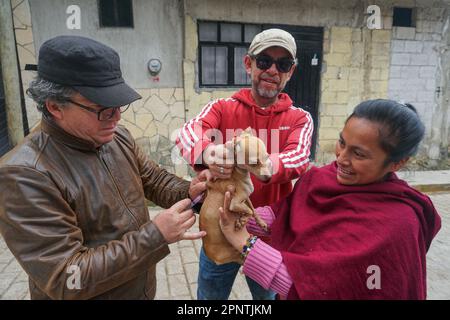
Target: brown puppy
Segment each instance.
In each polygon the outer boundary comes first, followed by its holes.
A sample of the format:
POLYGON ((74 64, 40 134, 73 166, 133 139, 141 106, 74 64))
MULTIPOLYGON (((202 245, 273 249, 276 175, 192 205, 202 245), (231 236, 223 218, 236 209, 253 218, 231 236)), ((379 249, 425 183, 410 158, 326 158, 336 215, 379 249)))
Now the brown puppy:
POLYGON ((206 255, 217 264, 222 264, 230 262, 241 262, 240 253, 233 248, 228 242, 222 233, 219 223, 219 208, 223 206, 225 191, 231 191, 232 197, 230 206, 230 210, 243 215, 236 222, 236 228, 240 228, 244 227, 250 217, 254 217, 256 221, 262 228, 267 229, 266 223, 257 215, 249 198, 254 189, 250 177, 250 172, 262 175, 269 170, 266 165, 268 156, 265 145, 262 140, 252 135, 250 127, 248 128, 239 136, 234 138, 232 143, 227 143, 225 147, 233 149, 235 164, 246 164, 247 170, 235 165, 230 179, 224 179, 207 182, 207 196, 202 206, 200 213, 200 230, 204 230, 208 233, 203 239, 203 245, 206 255))

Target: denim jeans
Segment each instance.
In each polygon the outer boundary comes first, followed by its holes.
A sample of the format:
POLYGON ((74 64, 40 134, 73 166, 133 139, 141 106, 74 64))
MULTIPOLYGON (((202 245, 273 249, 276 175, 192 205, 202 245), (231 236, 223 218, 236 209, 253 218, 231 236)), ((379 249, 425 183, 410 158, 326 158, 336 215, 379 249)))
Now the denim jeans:
MULTIPOLYGON (((202 247, 200 254, 199 263, 197 298, 199 300, 228 300, 235 279, 241 265, 235 262, 218 265, 207 257, 202 247)), ((274 300, 276 293, 265 289, 252 279, 245 277, 254 301, 255 300, 274 300)))

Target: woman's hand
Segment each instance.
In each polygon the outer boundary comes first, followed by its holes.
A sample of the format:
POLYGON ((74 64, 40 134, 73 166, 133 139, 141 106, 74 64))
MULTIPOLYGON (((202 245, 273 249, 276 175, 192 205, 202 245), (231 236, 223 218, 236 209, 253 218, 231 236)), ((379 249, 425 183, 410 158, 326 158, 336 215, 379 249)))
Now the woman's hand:
POLYGON ((231 199, 231 195, 228 190, 225 194, 224 203, 223 207, 219 207, 220 217, 220 226, 223 233, 225 237, 228 241, 234 248, 240 252, 245 244, 250 235, 245 227, 244 227, 239 230, 235 230, 235 223, 239 216, 239 215, 229 210, 231 199))

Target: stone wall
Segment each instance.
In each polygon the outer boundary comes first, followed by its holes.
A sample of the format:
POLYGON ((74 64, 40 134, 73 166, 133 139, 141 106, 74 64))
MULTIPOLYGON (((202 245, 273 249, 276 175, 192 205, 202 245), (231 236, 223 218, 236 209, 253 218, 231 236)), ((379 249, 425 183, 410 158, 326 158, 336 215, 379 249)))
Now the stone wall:
POLYGON ((150 158, 164 168, 171 172, 183 177, 188 175, 188 169, 184 162, 180 157, 177 148, 174 144, 178 131, 183 125, 185 121, 184 98, 184 90, 181 88, 165 88, 163 89, 139 89, 137 90, 143 98, 133 103, 129 110, 123 113, 121 123, 127 127, 135 139, 137 143, 150 158))
POLYGON ((386 98, 387 93, 389 70, 389 54, 391 34, 389 30, 369 30, 365 28, 332 27, 324 33, 324 69, 321 82, 321 105, 319 121, 319 139, 316 162, 321 163, 327 163, 334 158, 334 149, 336 141, 347 117, 358 103, 364 100, 375 98, 386 98))
POLYGON ((133 88, 176 88, 182 86, 182 71, 181 67, 182 55, 182 19, 180 7, 181 1, 177 0, 132 0, 134 27, 100 27, 98 0, 29 0, 31 9, 31 15, 34 26, 34 35, 36 47, 40 46, 46 40, 59 35, 75 35, 89 37, 112 47, 119 53, 121 60, 121 66, 124 77, 133 88), (77 5, 80 10, 80 29, 67 29, 67 19, 72 15, 65 12, 70 5, 77 5), (161 61, 162 67, 158 81, 152 80, 147 69, 147 62, 154 57, 161 61))
POLYGON ((248 1, 244 6, 240 0, 221 1, 217 0, 186 0, 185 5, 185 59, 183 63, 185 96, 186 96, 187 120, 195 116, 210 99, 217 97, 228 97, 236 90, 232 88, 219 91, 198 87, 197 76, 197 20, 230 21, 252 23, 283 24, 320 27, 324 28, 324 51, 319 108, 318 141, 316 162, 325 163, 334 158, 334 144, 346 118, 357 104, 363 100, 377 98, 388 98, 410 102, 416 106, 425 123, 427 132, 421 152, 421 156, 431 149, 433 144, 438 147, 437 157, 441 156, 448 147, 450 139, 450 114, 448 110, 449 100, 444 95, 450 90, 446 74, 450 73, 450 55, 446 53, 450 44, 442 37, 445 32, 449 34, 449 27, 445 28, 450 14, 450 2, 443 0, 430 1, 424 0, 412 0, 368 1, 346 0, 337 1, 321 0, 314 1, 300 0, 273 1, 269 4, 263 1, 248 1), (416 8, 417 15, 416 28, 393 27, 393 6, 416 8), (382 18, 382 30, 369 30, 366 25, 366 8, 372 4, 380 6, 382 18))
MULTIPOLYGON (((214 10, 215 6, 210 2, 206 3, 190 2, 185 17, 185 33, 186 41, 184 67, 184 84, 187 110, 186 115, 188 120, 195 116, 207 102, 217 97, 228 97, 233 94, 236 89, 224 89, 220 91, 198 87, 197 78, 197 19, 203 19, 248 22, 278 23, 308 26, 324 26, 323 68, 321 83, 321 94, 319 108, 318 141, 316 156, 316 163, 325 163, 334 158, 334 148, 335 142, 346 118, 351 112, 356 104, 364 99, 375 98, 386 98, 389 73, 389 57, 391 34, 390 30, 369 30, 365 27, 363 14, 365 7, 356 1, 344 1, 342 7, 337 7, 329 2, 319 1, 312 6, 303 2, 285 1, 284 6, 285 11, 292 13, 287 15, 276 14, 271 9, 277 6, 258 6, 251 2, 245 11, 242 6, 231 7, 231 3, 216 3, 221 9, 214 10), (304 12, 301 17, 294 12, 304 12), (223 12, 228 12, 225 18, 223 12), (317 9, 322 7, 323 11, 317 9), (295 21, 296 16, 299 20, 295 21)), ((388 19, 384 23, 388 25, 393 22, 388 19)))
POLYGON ((440 98, 450 89, 448 80, 441 83, 442 76, 450 72, 449 60, 444 63, 440 62, 441 56, 449 47, 448 39, 443 39, 444 24, 449 18, 450 9, 443 7, 430 7, 417 9, 417 19, 416 28, 394 27, 393 32, 391 51, 391 65, 388 96, 392 99, 408 102, 415 106, 426 127, 426 135, 419 156, 423 158, 428 156, 431 160, 435 160, 442 156, 440 148, 448 149, 448 141, 450 137, 448 133, 449 122, 447 116, 449 101, 440 98), (432 130, 437 131, 433 138, 432 130), (446 138, 441 132, 446 132, 446 138), (438 150, 433 150, 435 146, 438 150))
POLYGON ((24 69, 26 64, 36 64, 36 56, 33 36, 33 32, 29 5, 28 0, 12 0, 11 2, 13 14, 14 28, 19 59, 20 71, 25 99, 27 113, 27 117, 30 129, 37 124, 40 118, 40 115, 31 99, 26 96, 25 92, 29 85, 35 74, 34 72, 26 71, 24 69))
MULTIPOLYGON (((110 45, 121 53, 122 68, 127 82, 134 83, 134 88, 142 95, 143 99, 136 101, 122 116, 121 124, 125 125, 130 131, 137 142, 150 157, 154 161, 169 171, 181 176, 188 176, 188 166, 179 158, 174 143, 177 129, 181 128, 185 121, 184 90, 178 87, 154 88, 169 83, 178 83, 181 78, 181 72, 174 72, 181 69, 181 64, 176 66, 174 62, 181 60, 176 56, 181 55, 181 44, 176 51, 171 51, 174 55, 169 55, 168 49, 176 47, 169 41, 174 41, 173 37, 160 45, 155 46, 155 42, 148 38, 148 29, 158 29, 154 18, 152 22, 154 27, 148 27, 148 22, 144 22, 145 6, 165 6, 166 10, 172 17, 174 12, 178 12, 178 8, 173 0, 169 6, 167 2, 159 1, 152 4, 144 3, 140 0, 134 3, 138 13, 134 25, 139 29, 138 36, 146 37, 149 42, 135 41, 137 43, 142 43, 144 48, 147 44, 152 44, 153 49, 144 50, 141 46, 139 59, 144 60, 149 57, 163 57, 163 71, 160 77, 163 83, 151 81, 149 76, 139 78, 136 73, 147 73, 145 66, 136 70, 132 68, 139 68, 139 61, 136 63, 136 55, 128 50, 130 46, 125 43, 119 43, 122 36, 130 30, 107 29, 96 32, 94 23, 98 18, 95 2, 83 0, 78 2, 82 9, 82 13, 88 13, 89 19, 82 15, 82 30, 68 30, 65 26, 65 19, 69 16, 65 12, 65 8, 72 2, 68 1, 59 2, 53 7, 49 1, 33 1, 31 8, 28 0, 12 0, 14 24, 24 92, 25 92, 36 73, 31 71, 24 71, 25 64, 36 64, 36 52, 42 42, 52 36, 60 34, 70 34, 87 36, 110 45), (33 31, 37 33, 38 42, 33 41, 32 15, 38 25, 33 31), (57 19, 49 19, 49 15, 57 16, 57 19), (34 15, 31 14, 31 9, 35 9, 34 15), (130 77, 134 74, 132 79, 127 78, 127 73, 130 77), (88 21, 94 21, 90 26, 88 21), (110 37, 115 33, 116 37, 110 37)), ((38 124, 41 116, 37 110, 33 101, 26 96, 27 115, 30 128, 38 124)), ((168 29, 182 22, 173 23, 173 19, 167 23, 168 29)), ((162 10, 149 10, 156 14, 162 10)), ((181 40, 180 32, 176 32, 177 36, 181 40)), ((156 33, 151 37, 157 37, 156 33)))
MULTIPOLYGON (((418 109, 427 127, 427 136, 422 152, 427 152, 434 141, 442 150, 443 140, 448 144, 450 114, 448 110, 448 86, 449 58, 444 59, 449 45, 442 35, 450 10, 447 1, 408 0, 372 1, 346 0, 337 1, 321 0, 301 0, 249 1, 244 4, 238 0, 221 1, 217 0, 185 0, 182 6, 176 1, 153 3, 159 9, 156 21, 163 15, 169 15, 168 30, 183 30, 175 39, 168 41, 167 36, 171 32, 148 31, 160 29, 143 27, 148 26, 141 9, 150 4, 141 0, 135 1, 135 11, 139 13, 133 33, 144 35, 146 40, 133 41, 136 45, 123 48, 116 39, 129 39, 116 30, 96 30, 97 21, 82 20, 85 32, 67 31, 61 23, 65 20, 58 16, 56 28, 46 13, 48 8, 42 5, 50 1, 32 0, 40 26, 33 30, 45 30, 49 32, 87 35, 120 49, 127 58, 123 62, 126 70, 142 64, 134 59, 134 52, 143 52, 152 48, 145 56, 155 55, 163 57, 163 69, 172 60, 175 72, 163 74, 166 85, 139 80, 132 71, 133 87, 139 91, 144 98, 134 104, 131 110, 124 113, 122 123, 128 127, 138 142, 155 161, 181 176, 189 173, 188 166, 170 163, 169 158, 173 150, 175 135, 171 133, 199 113, 202 107, 213 99, 230 97, 238 88, 211 89, 198 87, 198 57, 197 20, 233 21, 251 23, 285 24, 324 27, 323 66, 321 81, 319 111, 317 163, 325 163, 333 158, 334 144, 346 118, 358 102, 372 98, 389 98, 412 102, 418 109), (392 28, 392 8, 398 6, 417 7, 417 28, 392 28), (376 4, 381 7, 383 30, 369 30, 365 23, 367 17, 365 10, 369 4, 376 4), (150 46, 147 37, 150 33, 154 40, 150 46), (436 129, 432 129, 439 119, 441 125, 436 129), (438 86, 442 93, 439 98, 437 91, 438 86), (173 52, 166 48, 177 48, 173 52)), ((28 0, 12 0, 16 33, 21 69, 28 63, 35 63, 35 43, 32 33, 32 21, 28 0)), ((31 128, 40 117, 31 101, 27 100, 28 119, 31 128)), ((89 17, 94 17, 96 12, 90 0, 79 0, 82 10, 89 7, 89 17)), ((34 72, 21 72, 25 90, 34 72)), ((43 40, 45 35, 39 34, 37 39, 43 40)), ((63 6, 58 1, 58 9, 63 6)))

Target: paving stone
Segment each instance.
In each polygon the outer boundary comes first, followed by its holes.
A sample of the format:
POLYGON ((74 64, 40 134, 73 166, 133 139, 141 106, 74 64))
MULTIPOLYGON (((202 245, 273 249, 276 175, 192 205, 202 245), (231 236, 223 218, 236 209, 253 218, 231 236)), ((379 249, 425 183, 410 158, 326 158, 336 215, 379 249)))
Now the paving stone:
POLYGON ((2 273, 5 268, 6 268, 9 263, 10 262, 6 262, 4 263, 0 263, 0 273, 2 273))
MULTIPOLYGON (((192 240, 183 240, 178 243, 178 246, 181 251, 182 250, 185 248, 189 248, 194 246, 193 245, 192 240)), ((189 230, 192 232, 196 232, 195 230, 191 229, 189 230)))
POLYGON ((197 262, 189 263, 184 264, 184 267, 185 273, 189 283, 195 283, 197 282, 197 278, 199 267, 198 260, 197 262))
POLYGON ((200 257, 200 250, 202 246, 202 241, 200 240, 195 240, 197 241, 193 241, 195 250, 198 257, 199 255, 200 257))
POLYGON ((170 298, 167 280, 165 279, 158 278, 157 281, 157 288, 155 298, 157 300, 164 299, 168 299, 170 298))
POLYGON ((193 300, 191 296, 189 295, 176 295, 178 296, 173 296, 171 300, 193 300))
POLYGON ((177 244, 178 243, 173 243, 169 245, 170 253, 173 254, 174 254, 179 252, 179 248, 177 244))
POLYGON ((165 280, 167 279, 167 275, 166 268, 165 260, 162 260, 161 262, 157 264, 156 269, 156 275, 157 279, 161 279, 165 280))
POLYGON ((191 298, 192 300, 196 300, 197 298, 197 292, 198 284, 196 283, 190 283, 189 286, 191 294, 191 298))
POLYGON ((8 265, 1 271, 7 273, 13 272, 18 273, 19 273, 24 270, 23 269, 15 259, 12 259, 8 265))
POLYGON ((29 280, 29 278, 25 271, 21 270, 21 272, 19 272, 17 277, 14 280, 14 282, 28 282, 29 280))
POLYGON ((23 299, 26 293, 29 289, 28 284, 27 282, 17 282, 19 283, 14 283, 2 294, 1 299, 4 300, 19 300, 23 299))
POLYGON ((184 272, 183 267, 181 261, 181 257, 178 255, 173 255, 166 258, 167 273, 168 275, 177 274, 183 274, 184 272))
MULTIPOLYGON (((170 245, 171 253, 157 265, 156 272, 158 281, 155 299, 163 300, 168 299, 196 299, 198 268, 198 255, 202 244, 201 240, 186 240, 170 245)), ((427 273, 428 299, 450 299, 450 193, 437 193, 429 195, 442 219, 442 228, 433 242, 427 256, 427 273)), ((4 241, 0 236, 0 299, 30 299, 28 288, 28 277, 6 246, 4 241)), ((231 301, 239 299, 245 300, 252 298, 243 274, 238 272, 230 297, 231 301)), ((198 230, 198 221, 190 230, 193 231, 198 230)), ((160 210, 155 208, 154 213, 160 210)))
POLYGON ((17 274, 5 273, 1 273, 0 276, 0 296, 8 289, 13 282, 17 274))
POLYGON ((15 259, 14 257, 7 248, 3 249, 0 249, 0 251, 3 250, 3 254, 0 255, 0 269, 3 264, 9 265, 8 264, 15 259))
POLYGON ((181 252, 181 256, 183 264, 191 263, 192 262, 197 262, 198 264, 199 259, 194 247, 193 248, 193 244, 191 247, 187 247, 182 249, 181 252))
POLYGON ((434 240, 427 254, 427 299, 431 300, 440 299, 450 299, 450 193, 445 193, 443 194, 435 194, 430 196, 436 209, 440 214, 442 221, 442 225, 441 229, 434 240))
POLYGON ((246 281, 245 279, 245 275, 244 275, 239 271, 236 277, 235 281, 233 285, 232 292, 234 292, 237 300, 251 300, 252 298, 251 294, 246 281))
POLYGON ((170 296, 173 297, 183 295, 189 295, 190 297, 190 292, 188 286, 188 284, 186 278, 184 274, 176 274, 172 275, 168 275, 168 281, 170 296))

